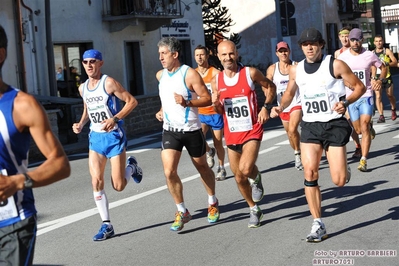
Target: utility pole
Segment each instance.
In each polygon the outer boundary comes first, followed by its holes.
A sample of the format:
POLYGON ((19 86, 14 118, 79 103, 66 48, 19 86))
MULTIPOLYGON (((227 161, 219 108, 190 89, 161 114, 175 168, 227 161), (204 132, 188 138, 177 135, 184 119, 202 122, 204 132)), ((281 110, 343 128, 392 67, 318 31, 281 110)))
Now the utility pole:
POLYGON ((381 7, 380 0, 374 0, 373 3, 373 14, 375 22, 375 34, 379 34, 384 37, 383 38, 385 41, 384 31, 382 26, 381 7))
POLYGON ((283 40, 282 35, 281 15, 280 1, 281 0, 275 0, 275 10, 276 18, 277 42, 279 42, 283 40))

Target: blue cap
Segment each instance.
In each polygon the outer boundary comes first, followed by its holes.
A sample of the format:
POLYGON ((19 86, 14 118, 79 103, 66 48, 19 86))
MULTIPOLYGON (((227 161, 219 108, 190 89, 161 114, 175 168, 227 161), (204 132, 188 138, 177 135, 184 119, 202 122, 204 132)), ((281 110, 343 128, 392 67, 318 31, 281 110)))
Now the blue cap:
POLYGON ((100 51, 94 49, 90 49, 90 50, 85 51, 83 55, 83 59, 89 58, 93 58, 99 60, 103 61, 102 60, 102 55, 100 51))

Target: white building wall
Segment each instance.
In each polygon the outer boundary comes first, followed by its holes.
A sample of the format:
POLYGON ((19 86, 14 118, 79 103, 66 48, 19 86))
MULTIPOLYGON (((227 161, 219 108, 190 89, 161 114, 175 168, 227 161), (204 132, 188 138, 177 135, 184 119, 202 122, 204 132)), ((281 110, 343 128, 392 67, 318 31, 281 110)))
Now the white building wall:
MULTIPOLYGON (((123 86, 127 87, 127 78, 125 64, 125 55, 124 46, 125 42, 137 41, 141 43, 140 47, 143 72, 144 90, 145 95, 153 95, 158 93, 158 86, 155 76, 156 72, 162 68, 158 58, 158 49, 157 44, 161 36, 160 29, 148 32, 145 29, 145 23, 141 21, 136 26, 129 26, 120 31, 110 32, 110 23, 102 20, 102 1, 60 0, 50 1, 52 37, 53 43, 73 43, 92 42, 94 48, 102 52, 104 61, 103 73, 110 75, 120 82, 123 86)), ((25 1, 25 4, 34 11, 30 17, 28 9, 21 7, 22 17, 26 24, 26 39, 24 43, 24 61, 26 68, 26 73, 28 92, 43 95, 49 95, 49 83, 47 62, 44 1, 40 0, 25 1), (29 33, 29 21, 32 25, 33 35, 29 33)), ((19 87, 16 68, 17 62, 16 32, 11 0, 1 0, 0 23, 5 29, 8 35, 9 42, 8 49, 8 56, 6 64, 3 68, 3 78, 9 83, 19 87)), ((201 5, 190 4, 190 10, 185 10, 184 17, 190 21, 191 29, 190 43, 193 52, 196 45, 204 43, 202 23, 202 10, 201 5)))
POLYGON ((7 35, 8 41, 8 46, 7 57, 2 68, 2 77, 5 82, 16 87, 20 87, 20 84, 18 84, 17 73, 17 61, 16 46, 17 48, 16 39, 14 25, 14 17, 11 15, 13 14, 11 0, 2 0, 2 5, 0 9, 0 24, 5 30, 7 35))
MULTIPOLYGON (((240 33, 241 39, 239 53, 242 58, 243 63, 257 66, 263 68, 276 61, 275 50, 275 46, 277 42, 276 6, 274 0, 253 0, 249 1, 245 0, 222 0, 221 5, 227 7, 235 25, 230 28, 230 33, 240 33)), ((326 23, 340 23, 336 8, 336 0, 327 0, 323 1, 317 0, 291 0, 295 7, 295 12, 292 17, 296 19, 296 23, 297 35, 283 37, 283 40, 287 42, 290 46, 292 51, 291 55, 292 59, 298 61, 304 58, 303 54, 297 42, 302 31, 309 27, 314 27, 321 31, 324 38, 326 38, 326 23)))

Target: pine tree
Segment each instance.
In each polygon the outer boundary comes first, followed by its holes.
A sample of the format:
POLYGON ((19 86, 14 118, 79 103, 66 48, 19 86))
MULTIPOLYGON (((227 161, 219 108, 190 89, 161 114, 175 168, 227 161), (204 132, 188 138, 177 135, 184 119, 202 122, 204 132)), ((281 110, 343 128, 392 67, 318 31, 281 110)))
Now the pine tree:
POLYGON ((233 33, 228 36, 228 34, 230 31, 230 27, 235 24, 228 13, 229 9, 220 5, 221 0, 202 0, 202 9, 203 23, 205 39, 205 46, 210 50, 210 54, 209 63, 215 67, 219 69, 223 68, 217 56, 217 47, 218 43, 224 39, 228 39, 232 41, 236 44, 238 50, 239 44, 241 38, 239 34, 233 33))

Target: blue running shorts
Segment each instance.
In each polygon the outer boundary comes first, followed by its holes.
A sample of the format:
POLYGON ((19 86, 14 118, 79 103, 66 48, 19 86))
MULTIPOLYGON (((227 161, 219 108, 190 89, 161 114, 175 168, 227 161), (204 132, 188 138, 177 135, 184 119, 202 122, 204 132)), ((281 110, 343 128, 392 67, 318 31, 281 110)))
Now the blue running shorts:
POLYGON ((355 102, 349 105, 348 108, 349 113, 351 121, 355 121, 359 120, 361 115, 367 115, 371 116, 373 115, 374 103, 373 97, 362 97, 355 102))
POLYGON ((126 136, 121 128, 118 129, 111 132, 101 133, 92 131, 89 135, 89 149, 94 151, 108 158, 116 156, 122 153, 126 147, 127 143, 126 136))
POLYGON ((206 115, 199 114, 199 117, 202 124, 206 124, 207 125, 214 130, 222 130, 224 125, 223 119, 222 115, 218 114, 206 115))

